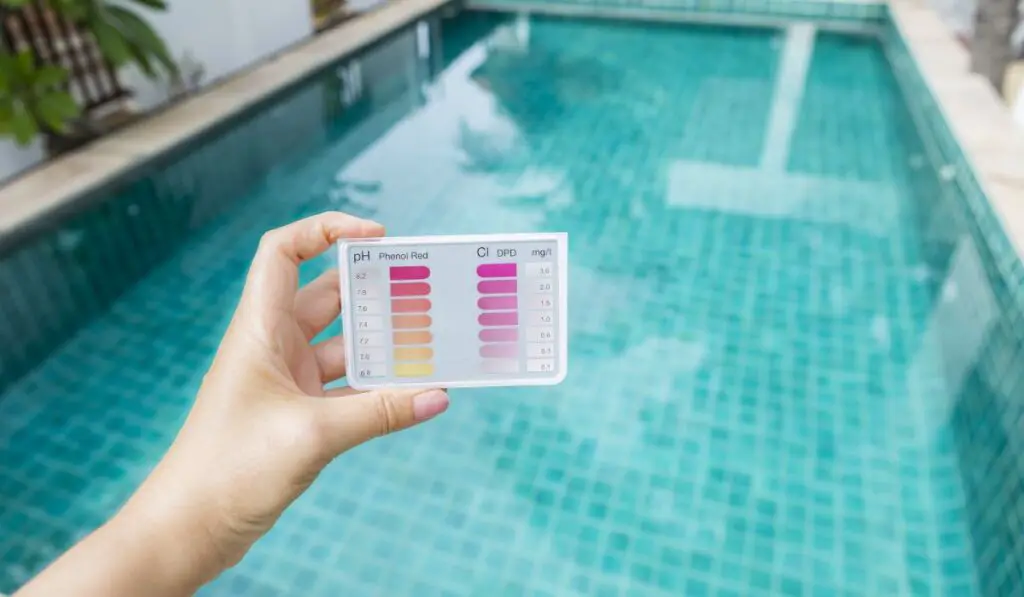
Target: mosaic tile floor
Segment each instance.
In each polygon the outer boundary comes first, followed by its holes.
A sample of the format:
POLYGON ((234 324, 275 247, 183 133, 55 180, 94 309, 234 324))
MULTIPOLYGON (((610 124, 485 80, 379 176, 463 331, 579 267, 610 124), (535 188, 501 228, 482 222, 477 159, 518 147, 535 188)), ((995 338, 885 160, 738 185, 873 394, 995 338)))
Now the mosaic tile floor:
MULTIPOLYGON (((538 19, 502 21, 472 13, 445 24, 436 77, 403 66, 417 56, 416 36, 400 36, 364 60, 359 91, 373 98, 373 108, 323 125, 328 84, 317 81, 276 109, 282 118, 325 131, 317 144, 262 177, 232 210, 207 227, 0 399, 0 591, 10 591, 112 512, 164 450, 182 419, 229 316, 259 235, 266 228, 331 207, 385 221, 392 234, 557 230, 570 232, 571 374, 556 388, 456 391, 451 412, 430 425, 361 448, 335 463, 243 562, 201 593, 208 596, 433 596, 800 596, 975 595, 975 579, 963 517, 963 497, 950 430, 930 410, 947 398, 947 376, 931 326, 949 261, 927 252, 921 214, 929 177, 881 51, 873 41, 833 36, 802 26, 780 31, 665 27, 538 19)), ((303 273, 308 280, 331 263, 325 257, 303 273)))

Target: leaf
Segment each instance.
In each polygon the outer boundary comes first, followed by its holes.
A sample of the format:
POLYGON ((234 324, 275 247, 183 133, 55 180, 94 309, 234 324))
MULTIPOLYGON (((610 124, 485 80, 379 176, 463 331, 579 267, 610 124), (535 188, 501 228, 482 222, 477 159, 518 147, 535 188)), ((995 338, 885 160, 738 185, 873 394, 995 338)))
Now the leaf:
POLYGON ((133 0, 133 1, 146 7, 154 10, 161 11, 167 11, 168 6, 165 0, 133 0))
POLYGON ((132 55, 134 61, 145 76, 150 79, 156 79, 158 75, 147 55, 137 47, 133 46, 131 49, 132 55))
POLYGON ((48 89, 59 86, 67 80, 68 76, 68 72, 63 68, 51 66, 45 66, 36 71, 33 83, 36 89, 48 89))
POLYGON ((47 127, 56 132, 63 132, 67 130, 68 122, 80 116, 80 109, 71 95, 63 92, 49 94, 39 99, 36 105, 36 110, 39 117, 47 127))
POLYGON ((50 0, 50 4, 55 10, 66 18, 75 23, 80 23, 86 20, 93 8, 91 0, 50 0))
POLYGON ((8 136, 12 135, 13 110, 13 103, 9 100, 0 100, 0 136, 8 136))
POLYGON ((33 117, 23 104, 19 102, 14 105, 14 111, 11 121, 11 130, 16 142, 23 146, 28 145, 39 132, 38 125, 33 117))
POLYGON ((101 50, 105 57, 115 66, 122 66, 132 58, 131 51, 126 41, 119 30, 101 17, 96 19, 91 19, 88 25, 92 31, 101 50))
POLYGON ((64 102, 60 96, 54 95, 40 98, 36 105, 36 112, 43 124, 52 131, 60 133, 64 132, 68 130, 68 122, 74 118, 69 111, 77 111, 78 107, 73 100, 70 104, 64 102))
POLYGON ((48 130, 59 133, 64 133, 67 129, 67 122, 52 110, 47 108, 44 101, 40 101, 37 105, 37 111, 39 118, 48 130))
POLYGON ((34 57, 31 51, 27 50, 23 50, 17 54, 15 66, 18 78, 22 80, 30 80, 33 73, 36 69, 34 57))
MULTIPOLYGON (((133 12, 120 6, 111 5, 106 8, 112 22, 125 37, 135 48, 135 55, 144 71, 149 66, 148 59, 152 58, 157 60, 170 75, 178 73, 178 68, 163 40, 149 24, 133 12), (139 58, 145 56, 144 60, 139 58)), ((151 78, 156 75, 152 70, 151 78)))

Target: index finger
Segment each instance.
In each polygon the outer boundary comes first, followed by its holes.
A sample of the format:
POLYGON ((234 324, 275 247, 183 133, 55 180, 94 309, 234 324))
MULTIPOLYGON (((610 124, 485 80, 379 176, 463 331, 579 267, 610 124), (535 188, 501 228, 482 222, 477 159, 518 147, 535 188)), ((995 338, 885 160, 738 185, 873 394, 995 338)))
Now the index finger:
POLYGON ((301 263, 321 254, 342 238, 362 238, 383 236, 384 228, 380 224, 338 212, 325 212, 292 223, 265 233, 261 239, 247 278, 244 294, 260 310, 291 310, 297 293, 299 280, 298 267, 301 263))

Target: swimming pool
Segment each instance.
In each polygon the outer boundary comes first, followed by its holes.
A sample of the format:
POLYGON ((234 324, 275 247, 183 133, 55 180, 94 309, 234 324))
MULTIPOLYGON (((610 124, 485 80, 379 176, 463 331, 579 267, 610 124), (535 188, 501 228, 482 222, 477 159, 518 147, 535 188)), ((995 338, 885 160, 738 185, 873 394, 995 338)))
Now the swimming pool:
MULTIPOLYGON (((86 326, 36 367, 6 384, 0 407, 0 589, 9 592, 71 542, 112 514, 174 437, 230 315, 258 237, 267 228, 325 209, 339 209, 385 222, 393 235, 550 230, 570 233, 570 377, 561 387, 454 392, 452 410, 431 425, 362 447, 334 464, 241 564, 205 590, 203 595, 533 595, 841 596, 998 594, 977 579, 979 522, 963 478, 977 448, 964 448, 964 438, 986 428, 988 389, 978 355, 996 350, 1018 366, 1015 337, 984 334, 1014 315, 995 299, 956 192, 938 176, 877 38, 836 35, 803 23, 781 29, 740 29, 511 16, 472 12, 407 29, 232 126, 213 142, 122 188, 104 206, 7 261, 0 275, 46 277, 49 268, 71 274, 97 305, 86 326)), ((76 299, 52 294, 20 299, 57 308, 76 299)), ((331 264, 325 257, 302 274, 308 280, 331 264)))

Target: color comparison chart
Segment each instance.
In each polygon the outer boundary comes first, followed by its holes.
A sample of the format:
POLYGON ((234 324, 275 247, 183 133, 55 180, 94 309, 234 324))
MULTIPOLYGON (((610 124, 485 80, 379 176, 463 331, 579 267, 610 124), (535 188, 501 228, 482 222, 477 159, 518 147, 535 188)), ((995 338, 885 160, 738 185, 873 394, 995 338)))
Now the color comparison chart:
POLYGON ((567 369, 567 236, 563 234, 517 234, 476 236, 400 237, 339 242, 339 259, 349 385, 360 390, 384 386, 465 387, 556 384, 564 379, 567 369))

